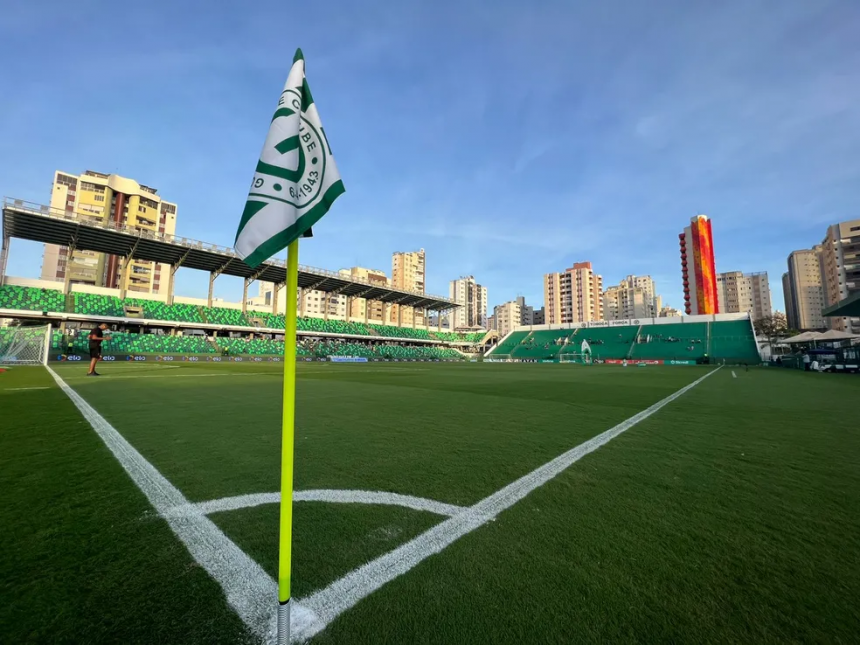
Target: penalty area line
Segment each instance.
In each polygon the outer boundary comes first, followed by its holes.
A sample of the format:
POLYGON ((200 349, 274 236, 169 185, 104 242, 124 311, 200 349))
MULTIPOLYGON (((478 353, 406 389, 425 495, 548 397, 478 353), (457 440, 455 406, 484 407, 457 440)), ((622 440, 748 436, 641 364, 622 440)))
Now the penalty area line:
MULTIPOLYGON (((195 560, 222 587, 228 603, 253 634, 263 641, 273 642, 276 637, 277 584, 256 562, 245 553, 210 520, 199 512, 172 516, 168 513, 173 508, 192 506, 187 499, 110 424, 49 366, 47 370, 99 436, 133 481, 160 515, 164 516, 168 524, 195 560)), ((293 633, 317 632, 322 628, 317 617, 300 603, 292 602, 291 625, 293 633)))
POLYGON ((297 636, 303 639, 309 638, 323 629, 340 615, 354 606, 364 598, 394 579, 407 572, 429 556, 440 552, 455 541, 491 520, 561 473, 576 462, 649 417, 690 390, 720 369, 719 367, 637 414, 557 457, 454 516, 388 553, 354 570, 325 588, 301 600, 301 604, 315 613, 319 620, 308 624, 297 636))

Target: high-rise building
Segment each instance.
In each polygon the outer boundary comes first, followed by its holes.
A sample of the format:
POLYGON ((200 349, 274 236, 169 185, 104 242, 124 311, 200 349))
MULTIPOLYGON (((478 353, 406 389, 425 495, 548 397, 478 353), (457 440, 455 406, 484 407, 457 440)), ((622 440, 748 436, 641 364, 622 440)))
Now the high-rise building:
POLYGON ((453 324, 453 329, 478 327, 486 328, 487 296, 487 288, 477 284, 473 276, 466 276, 450 282, 449 287, 449 297, 461 306, 455 309, 452 314, 453 324))
POLYGON ((698 215, 690 219, 691 223, 679 236, 685 308, 686 314, 708 314, 719 313, 719 308, 716 279, 715 261, 711 220, 705 215, 698 215))
POLYGON ((504 337, 508 333, 520 326, 537 324, 534 321, 535 314, 533 307, 526 305, 524 297, 520 296, 513 300, 494 307, 494 313, 492 317, 495 325, 493 328, 499 332, 500 337, 504 337))
POLYGON ((720 313, 739 313, 748 312, 755 321, 772 315, 772 309, 768 277, 766 272, 762 272, 745 274, 738 271, 721 273, 717 275, 717 288, 719 308, 720 313))
MULTIPOLYGON (((366 281, 374 285, 382 287, 388 287, 390 282, 387 276, 383 271, 361 267, 353 267, 349 269, 340 270, 341 274, 352 278, 366 281)), ((370 301, 366 303, 367 305, 367 314, 368 320, 384 321, 385 304, 380 301, 370 301)), ((350 316, 354 318, 363 318, 365 314, 365 298, 353 298, 351 306, 350 316)))
POLYGON ((591 262, 580 262, 561 273, 546 274, 544 278, 545 324, 554 324, 603 320, 602 277, 593 272, 591 262))
POLYGON ((821 245, 817 245, 811 249, 793 251, 788 257, 787 287, 784 277, 784 292, 787 320, 790 328, 801 330, 813 330, 826 328, 826 322, 821 313, 825 306, 825 297, 822 276, 822 259, 823 249, 821 245))
MULTIPOLYGON (((55 172, 50 204, 52 209, 63 211, 82 221, 107 224, 158 234, 175 234, 177 209, 176 204, 165 201, 157 194, 157 190, 129 178, 87 170, 80 176, 59 171, 55 172)), ((72 284, 84 284, 119 289, 132 292, 167 293, 170 265, 131 259, 125 266, 124 259, 114 255, 79 250, 46 243, 42 267, 42 279, 62 281, 67 279, 72 284)))
MULTIPOLYGON (((829 226, 821 246, 822 250, 820 256, 824 306, 829 307, 860 291, 860 219, 854 219, 829 226)), ((827 320, 831 329, 854 333, 860 332, 860 318, 836 317, 828 317, 827 320)))
POLYGON ((520 304, 515 300, 495 306, 493 317, 495 320, 496 329, 502 338, 521 324, 522 313, 520 304))
POLYGON ((667 305, 662 307, 659 312, 658 317, 679 317, 683 315, 681 311, 667 305))
POLYGON ((541 325, 545 324, 545 308, 541 307, 540 309, 535 309, 533 312, 532 325, 541 325))
POLYGON ((794 301, 791 289, 789 274, 786 272, 783 273, 781 278, 786 312, 787 324, 789 329, 794 330, 798 329, 794 309, 794 301))
MULTIPOLYGON (((416 252, 398 252, 393 254, 391 288, 421 293, 425 293, 425 253, 423 248, 416 252)), ((411 307, 392 305, 389 312, 389 322, 395 324, 401 324, 405 326, 424 325, 424 313, 411 307)))
POLYGON ((662 298, 655 293, 655 287, 653 279, 649 276, 635 276, 629 275, 617 286, 608 287, 603 295, 604 316, 606 320, 632 320, 649 317, 657 317, 662 305, 662 298))

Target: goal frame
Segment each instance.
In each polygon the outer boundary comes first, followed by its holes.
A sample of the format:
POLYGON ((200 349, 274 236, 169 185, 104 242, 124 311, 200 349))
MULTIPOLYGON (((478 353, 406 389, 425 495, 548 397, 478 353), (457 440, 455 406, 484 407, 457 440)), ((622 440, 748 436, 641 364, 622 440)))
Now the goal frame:
POLYGON ((558 355, 559 363, 584 364, 588 365, 592 364, 592 355, 587 352, 570 352, 568 353, 561 353, 558 355))
POLYGON ((490 354, 489 356, 485 356, 484 359, 485 362, 515 362, 511 354, 490 354))
POLYGON ((18 333, 27 331, 34 334, 28 338, 22 337, 17 339, 13 338, 8 341, 0 340, 0 366, 29 366, 38 365, 47 366, 51 347, 51 336, 52 328, 51 324, 35 326, 18 326, 1 328, 5 330, 13 330, 18 333), (34 352, 31 341, 35 339, 41 339, 41 348, 35 351, 32 358, 19 358, 20 352, 34 352), (39 333, 35 333, 37 329, 42 331, 39 333))

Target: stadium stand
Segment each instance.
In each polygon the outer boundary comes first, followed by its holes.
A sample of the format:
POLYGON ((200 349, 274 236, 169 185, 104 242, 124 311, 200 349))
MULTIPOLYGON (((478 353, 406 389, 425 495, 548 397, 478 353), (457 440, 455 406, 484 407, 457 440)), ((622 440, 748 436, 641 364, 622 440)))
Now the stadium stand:
POLYGON ((630 358, 635 359, 699 360, 707 354, 708 323, 686 323, 681 324, 646 325, 642 326, 636 339, 630 358))
POLYGON ((245 317, 241 310, 218 307, 200 307, 205 322, 217 325, 250 327, 252 326, 245 317))
POLYGON ((297 319, 297 327, 298 331, 316 332, 336 334, 363 335, 371 335, 371 332, 362 324, 337 320, 327 320, 309 317, 297 319))
POLYGON ((582 341, 588 341, 593 357, 597 359, 622 359, 630 357, 630 352, 638 327, 631 326, 623 327, 599 328, 581 328, 575 336, 576 346, 576 351, 581 351, 582 341))
MULTIPOLYGON (((121 332, 108 332, 110 339, 103 342, 103 353, 108 354, 206 354, 215 353, 215 347, 202 336, 174 336, 158 334, 140 334, 121 332)), ((54 331, 52 342, 52 349, 65 353, 88 354, 88 339, 86 331, 74 336, 63 336, 60 332, 54 331)))
POLYGON ((418 340, 435 340, 426 329, 411 328, 369 323, 368 327, 379 335, 382 336, 397 338, 406 338, 418 340))
POLYGON ((176 303, 169 305, 164 302, 129 298, 123 301, 125 305, 140 306, 144 312, 144 318, 152 320, 157 320, 196 323, 203 323, 204 321, 200 311, 200 307, 195 305, 176 303))
POLYGON ((712 358, 719 361, 757 364, 760 360, 756 346, 754 333, 748 320, 737 320, 712 324, 710 340, 710 354, 712 358))
POLYGON ((514 349, 530 335, 530 332, 526 331, 515 331, 510 334, 504 339, 496 347, 491 353, 494 354, 511 355, 514 349))
POLYGON ((218 337, 214 342, 220 350, 226 349, 230 354, 237 355, 283 355, 284 342, 275 340, 218 337))
POLYGON ((0 309, 11 309, 35 311, 42 311, 61 312, 65 311, 65 299, 60 291, 39 288, 23 287, 12 285, 0 286, 0 309))
POLYGON ((760 360, 753 331, 749 319, 708 322, 674 323, 633 326, 593 327, 555 330, 515 331, 508 335, 488 356, 509 356, 514 359, 533 360, 555 360, 560 354, 581 352, 582 341, 588 341, 594 359, 685 360, 702 360, 707 356, 711 362, 758 363, 760 360))
POLYGON ((97 294, 75 292, 72 294, 73 300, 73 312, 79 314, 90 316, 124 317, 125 313, 122 300, 117 297, 97 294))
POLYGON ((570 330, 544 330, 531 332, 517 345, 510 352, 513 358, 538 359, 545 360, 555 358, 564 346, 568 338, 574 333, 570 330))

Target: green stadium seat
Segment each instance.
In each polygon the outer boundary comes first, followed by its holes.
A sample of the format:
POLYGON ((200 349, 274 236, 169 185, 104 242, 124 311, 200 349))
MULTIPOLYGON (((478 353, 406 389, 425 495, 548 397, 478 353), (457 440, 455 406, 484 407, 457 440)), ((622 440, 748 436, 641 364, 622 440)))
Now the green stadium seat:
POLYGON ((708 323, 677 323, 673 324, 643 325, 640 330, 630 358, 634 359, 671 360, 698 360, 704 357, 707 352, 708 328, 708 323))
POLYGON ((123 301, 117 297, 98 294, 85 293, 73 292, 74 313, 90 316, 104 316, 117 317, 121 318, 126 316, 123 305, 123 301))
POLYGON ((158 320, 197 323, 203 323, 204 321, 200 311, 200 307, 195 305, 176 303, 169 305, 163 302, 131 298, 127 298, 123 304, 143 307, 144 314, 144 318, 151 320, 158 320))
POLYGON ((0 286, 0 309, 61 312, 65 312, 65 299, 61 291, 57 290, 29 287, 23 287, 12 285, 0 286))
POLYGON ((758 364, 761 360, 752 327, 749 320, 717 322, 710 324, 710 355, 712 360, 718 362, 758 364))
POLYGON ((251 327, 251 323, 246 319, 242 311, 238 309, 234 309, 218 307, 200 307, 205 318, 205 322, 216 325, 232 326, 251 327))

